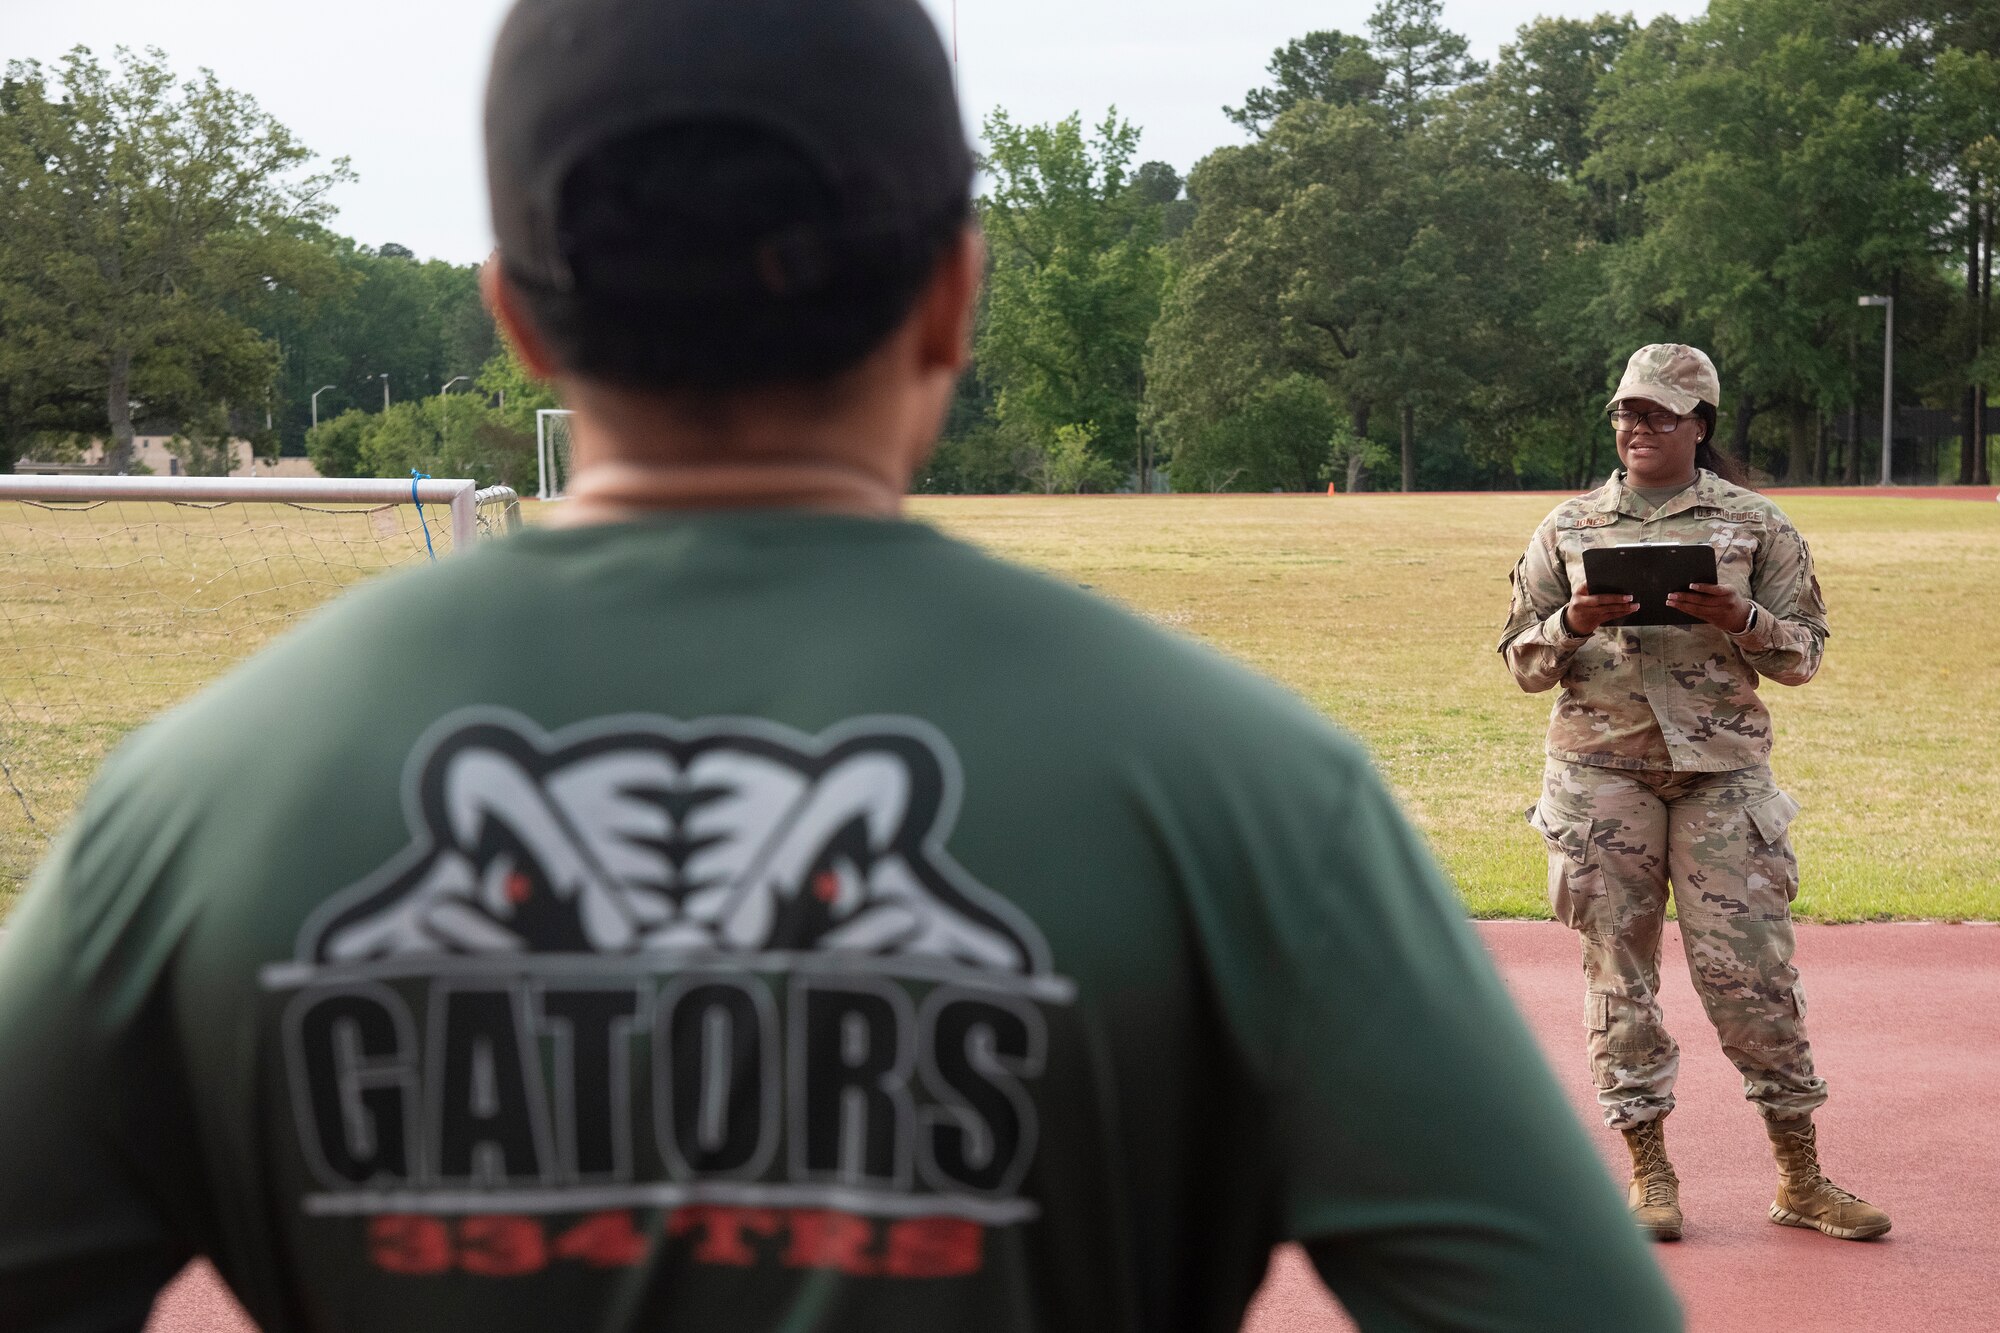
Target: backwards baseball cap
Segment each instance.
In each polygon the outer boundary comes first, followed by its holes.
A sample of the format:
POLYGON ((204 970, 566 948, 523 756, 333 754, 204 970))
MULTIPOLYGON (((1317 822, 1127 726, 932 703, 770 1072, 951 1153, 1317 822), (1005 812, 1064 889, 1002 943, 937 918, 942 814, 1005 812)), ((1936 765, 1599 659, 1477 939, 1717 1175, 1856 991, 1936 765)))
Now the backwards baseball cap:
POLYGON ((1712 361, 1703 351, 1685 344, 1656 344, 1641 348, 1630 357, 1624 375, 1606 410, 1625 399, 1636 398, 1657 402, 1671 411, 1685 417, 1700 402, 1719 408, 1719 377, 1712 361))
POLYGON ((935 26, 917 0, 519 0, 503 26, 492 65, 485 110, 488 168, 495 229, 504 266, 517 280, 566 292, 576 280, 563 229, 562 190, 571 172, 594 150, 635 131, 674 124, 736 122, 763 128, 804 154, 838 202, 841 223, 858 230, 880 231, 965 206, 973 171, 946 55, 935 26))
MULTIPOLYGON (((893 328, 968 213, 974 168, 942 39, 919 0, 518 0, 499 36, 484 106, 489 184, 501 266, 558 347, 595 340, 605 358, 630 360, 600 324, 652 330, 667 377, 712 382, 750 354, 806 374, 838 367, 837 349, 893 328)), ((660 378, 638 364, 626 379, 660 378)))

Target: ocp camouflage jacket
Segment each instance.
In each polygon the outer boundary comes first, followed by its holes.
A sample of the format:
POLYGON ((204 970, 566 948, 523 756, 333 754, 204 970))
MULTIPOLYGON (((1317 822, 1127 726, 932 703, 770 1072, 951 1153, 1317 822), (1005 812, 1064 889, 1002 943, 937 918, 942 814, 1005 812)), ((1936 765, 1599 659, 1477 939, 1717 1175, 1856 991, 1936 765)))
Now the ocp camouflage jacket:
POLYGON ((1557 759, 1614 768, 1726 772, 1764 762, 1771 751, 1771 719, 1756 690, 1760 674, 1788 685, 1802 685, 1818 671, 1829 630, 1810 553, 1801 535, 1771 501, 1702 469, 1694 485, 1655 512, 1626 486, 1620 469, 1600 489, 1559 505, 1540 526, 1513 575, 1512 609, 1498 646, 1518 684, 1529 693, 1563 687, 1550 718, 1546 752, 1557 759), (1746 632, 1733 636, 1714 626, 1604 626, 1591 636, 1568 635, 1559 616, 1575 586, 1584 582, 1582 552, 1588 548, 1641 542, 1707 543, 1716 549, 1719 581, 1747 595, 1759 608, 1746 632))

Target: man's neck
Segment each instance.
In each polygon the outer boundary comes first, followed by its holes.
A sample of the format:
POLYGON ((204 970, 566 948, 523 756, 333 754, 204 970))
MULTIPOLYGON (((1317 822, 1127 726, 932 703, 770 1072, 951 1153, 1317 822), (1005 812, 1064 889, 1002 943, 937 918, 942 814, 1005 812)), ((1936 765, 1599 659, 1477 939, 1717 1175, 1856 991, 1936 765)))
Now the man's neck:
POLYGON ((575 408, 570 476, 562 521, 566 525, 624 521, 667 510, 785 509, 880 517, 898 515, 909 480, 908 449, 896 447, 918 430, 908 400, 887 394, 772 393, 756 398, 697 405, 572 383, 567 394, 575 408))
POLYGON ((755 462, 643 463, 605 461, 592 464, 575 473, 557 522, 565 527, 629 521, 667 510, 788 509, 885 518, 901 513, 903 492, 870 471, 841 462, 774 458, 755 462))

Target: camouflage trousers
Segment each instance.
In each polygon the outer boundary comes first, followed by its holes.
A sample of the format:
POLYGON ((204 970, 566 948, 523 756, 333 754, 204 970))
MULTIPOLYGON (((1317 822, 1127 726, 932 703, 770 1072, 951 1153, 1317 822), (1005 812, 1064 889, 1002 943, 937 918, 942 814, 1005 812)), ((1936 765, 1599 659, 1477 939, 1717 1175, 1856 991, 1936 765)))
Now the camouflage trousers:
POLYGON ((1710 773, 1612 769, 1549 759, 1543 796, 1528 816, 1550 845, 1550 896, 1557 919, 1581 933, 1586 988, 1586 1037, 1592 1073, 1607 1124, 1622 1130, 1670 1112, 1680 1050, 1665 1028, 1658 992, 1661 943, 1670 885, 1692 981, 1725 1052, 1743 1076, 1745 1094, 1767 1119, 1791 1119, 1808 1113, 1826 1101, 1825 1082, 1816 1076, 1804 1025, 1805 1000, 1792 959, 1795 941, 1789 906, 1799 883, 1787 829, 1799 806, 1776 786, 1768 766, 1710 773))

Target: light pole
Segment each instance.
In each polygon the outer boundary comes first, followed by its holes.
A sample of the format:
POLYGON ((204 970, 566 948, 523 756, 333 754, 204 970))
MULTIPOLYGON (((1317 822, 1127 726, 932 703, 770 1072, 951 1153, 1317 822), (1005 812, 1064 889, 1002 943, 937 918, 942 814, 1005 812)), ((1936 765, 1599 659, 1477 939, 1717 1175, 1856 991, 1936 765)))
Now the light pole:
POLYGON ((329 384, 313 392, 311 396, 311 420, 312 426, 315 430, 318 424, 317 405, 317 398, 323 393, 338 386, 329 384))
POLYGON ((447 381, 439 391, 439 395, 441 398, 450 392, 451 387, 457 383, 470 380, 470 375, 459 375, 447 381))
POLYGON ((1892 455, 1894 302, 1894 296, 1871 295, 1860 297, 1858 303, 1862 307, 1884 307, 1886 320, 1883 383, 1883 404, 1881 458, 1881 486, 1892 486, 1891 467, 1892 455))
POLYGON ((378 379, 382 381, 383 397, 383 409, 385 413, 390 408, 390 392, 389 373, 383 373, 366 376, 364 381, 378 379))

